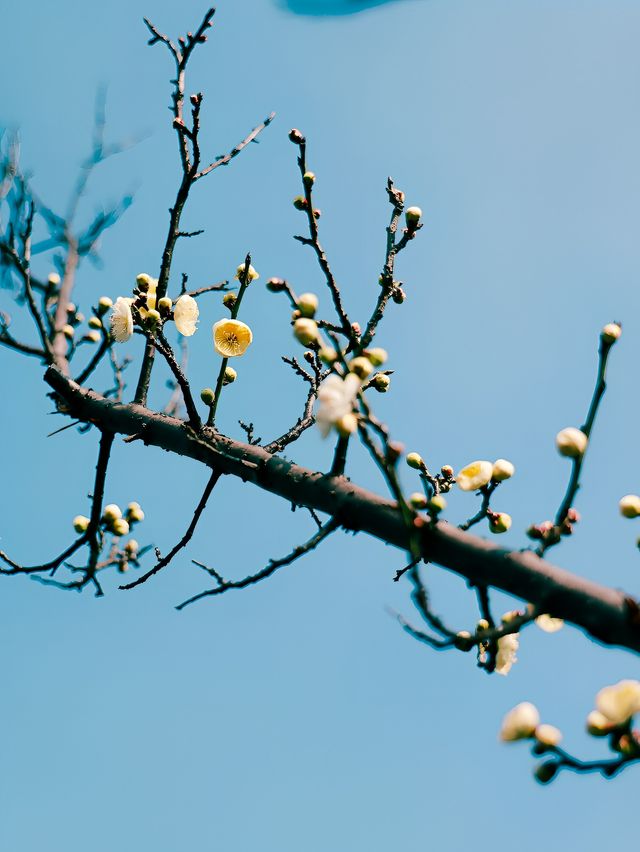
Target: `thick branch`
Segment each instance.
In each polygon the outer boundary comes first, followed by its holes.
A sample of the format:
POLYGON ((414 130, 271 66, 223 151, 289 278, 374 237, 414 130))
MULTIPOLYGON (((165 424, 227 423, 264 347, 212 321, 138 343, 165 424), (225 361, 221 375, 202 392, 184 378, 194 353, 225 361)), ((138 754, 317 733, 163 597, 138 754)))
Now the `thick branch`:
MULTIPOLYGON (((81 388, 54 367, 49 367, 44 379, 63 399, 70 415, 125 435, 136 435, 146 443, 199 461, 226 474, 237 476, 293 503, 332 515, 344 527, 365 532, 404 550, 409 548, 409 534, 396 504, 357 486, 343 477, 333 477, 306 469, 267 452, 262 448, 233 441, 205 428, 198 437, 183 421, 152 412, 139 405, 126 405, 104 399, 92 391, 81 388)), ((418 532, 423 557, 464 577, 474 585, 493 586, 535 605, 538 611, 550 612, 581 628, 599 642, 640 652, 640 629, 633 601, 621 592, 579 577, 549 563, 530 551, 509 551, 442 522, 436 525, 424 524, 418 532)))

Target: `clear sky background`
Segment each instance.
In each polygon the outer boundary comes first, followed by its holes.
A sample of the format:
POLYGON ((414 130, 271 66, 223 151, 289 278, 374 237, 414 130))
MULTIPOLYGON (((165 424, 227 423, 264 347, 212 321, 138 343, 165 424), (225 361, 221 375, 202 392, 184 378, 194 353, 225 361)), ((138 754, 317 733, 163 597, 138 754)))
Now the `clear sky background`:
MULTIPOLYGON (((578 505, 584 522, 553 554, 562 565, 605 583, 640 593, 639 526, 617 516, 618 497, 640 489, 638 445, 640 126, 640 7, 635 0, 398 0, 394 2, 221 0, 209 43, 194 59, 187 89, 205 91, 203 143, 212 156, 229 149, 274 108, 279 117, 249 151, 196 187, 184 223, 207 234, 180 247, 175 265, 196 287, 231 276, 249 248, 262 277, 250 290, 244 314, 256 336, 224 401, 220 425, 238 437, 237 419, 254 420, 259 436, 272 437, 296 419, 304 392, 278 355, 295 353, 286 304, 261 286, 271 274, 327 298, 310 253, 290 238, 304 226, 290 199, 299 192, 295 152, 285 134, 294 125, 307 134, 325 244, 353 317, 363 320, 375 298, 388 211, 384 184, 388 174, 425 213, 425 228, 397 263, 409 296, 403 307, 392 305, 378 342, 391 352, 392 391, 374 401, 396 437, 437 466, 503 456, 514 461, 518 475, 500 491, 497 507, 514 515, 509 545, 525 545, 524 528, 554 514, 570 468, 554 451, 554 434, 584 418, 594 381, 598 330, 612 318, 624 322, 624 336, 612 354, 609 392, 594 436, 578 505)), ((434 653, 404 635, 384 608, 411 613, 407 586, 390 582, 404 555, 363 537, 335 536, 321 550, 257 588, 207 601, 177 614, 172 606, 207 584, 189 558, 203 559, 232 577, 251 573, 310 533, 309 519, 250 486, 224 481, 188 551, 152 583, 126 594, 105 577, 106 598, 56 592, 21 577, 0 583, 0 847, 13 852, 360 852, 396 849, 452 851, 508 844, 522 851, 568 848, 594 852, 637 837, 632 822, 640 775, 632 769, 612 783, 565 774, 547 789, 534 784, 527 748, 496 743, 500 718, 516 702, 530 698, 565 734, 566 746, 584 756, 604 755, 604 746, 581 733, 595 693, 603 685, 640 674, 632 655, 597 647, 572 628, 551 637, 530 629, 522 638, 520 661, 506 679, 477 671, 472 655, 434 653)), ((205 6, 193 0, 114 0, 108 3, 9 3, 3 11, 1 124, 21 128, 24 162, 44 200, 60 207, 89 144, 95 91, 106 83, 111 138, 145 137, 96 176, 84 213, 133 189, 136 203, 103 242, 103 269, 82 268, 77 303, 86 311, 100 294, 126 294, 140 270, 156 274, 179 169, 167 109, 172 66, 163 48, 147 48, 143 14, 175 36, 197 26, 205 6)), ((71 540, 71 517, 87 510, 96 452, 96 434, 43 437, 55 427, 37 363, 1 351, 1 547, 23 562, 47 560, 71 540)), ((137 537, 167 551, 187 525, 207 474, 194 463, 118 441, 107 500, 139 500, 148 515, 137 537)), ((473 624, 472 596, 455 576, 428 568, 436 608, 461 629, 473 624)), ((212 384, 218 366, 207 328, 223 314, 212 296, 191 349, 190 376, 196 388, 212 384)), ((299 462, 326 470, 332 450, 314 432, 291 451, 299 462)), ((355 452, 348 473, 378 491, 384 488, 362 452, 355 452)), ((451 521, 471 514, 475 498, 462 493, 451 499, 451 521)), ((167 394, 158 378, 152 402, 163 406, 167 394)))

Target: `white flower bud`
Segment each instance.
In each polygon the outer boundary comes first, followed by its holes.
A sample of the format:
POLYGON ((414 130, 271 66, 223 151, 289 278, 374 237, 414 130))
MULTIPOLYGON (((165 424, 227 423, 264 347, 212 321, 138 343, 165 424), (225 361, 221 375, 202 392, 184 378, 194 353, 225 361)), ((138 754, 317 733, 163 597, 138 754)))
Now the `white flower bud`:
POLYGON ((629 494, 620 499, 619 504, 619 508, 621 515, 627 518, 635 518, 640 516, 640 496, 629 494))
POLYGON ((128 534, 130 529, 129 524, 124 518, 120 518, 113 521, 111 525, 111 529, 114 534, 118 536, 123 536, 128 534))
POLYGON ((107 523, 112 523, 116 520, 122 518, 122 512, 120 508, 117 504, 109 504, 104 507, 102 518, 107 523))
POLYGON ((587 447, 588 442, 588 438, 586 434, 580 430, 574 427, 567 427, 559 432, 556 437, 556 446, 560 454, 566 457, 577 458, 583 455, 587 447))
POLYGON ((312 293, 304 293, 298 297, 296 304, 301 316, 311 318, 315 315, 319 304, 318 297, 312 293))
POLYGON ((536 707, 530 702, 522 702, 506 714, 503 720, 500 732, 500 740, 508 742, 524 739, 529 739, 533 737, 540 720, 539 713, 536 707))
POLYGON ((562 739, 562 733, 558 728, 549 724, 539 724, 535 730, 535 739, 542 745, 550 747, 554 747, 558 745, 562 739))
POLYGON ((508 479, 512 477, 515 471, 514 465, 510 462, 504 459, 499 459, 494 462, 493 466, 492 479, 496 482, 500 482, 508 479))

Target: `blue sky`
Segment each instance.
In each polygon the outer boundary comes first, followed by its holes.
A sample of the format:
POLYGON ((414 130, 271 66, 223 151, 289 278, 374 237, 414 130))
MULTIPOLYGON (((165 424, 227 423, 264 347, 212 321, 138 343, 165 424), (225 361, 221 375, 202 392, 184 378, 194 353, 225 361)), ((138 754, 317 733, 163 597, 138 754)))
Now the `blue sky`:
MULTIPOLYGON (((410 0, 372 3, 320 2, 222 0, 209 43, 193 61, 190 90, 205 91, 203 140, 212 157, 230 148, 273 108, 279 114, 259 144, 197 187, 184 224, 207 232, 181 248, 175 263, 198 286, 230 276, 249 248, 262 277, 248 295, 245 317, 256 337, 221 413, 221 426, 237 436, 237 418, 254 420, 259 435, 274 436, 297 417, 302 392, 278 355, 295 353, 285 304, 259 286, 272 274, 326 297, 310 255, 290 238, 303 226, 290 200, 298 191, 295 152, 285 134, 294 125, 307 135, 326 247, 353 316, 363 318, 374 299, 384 247, 387 174, 425 211, 425 228, 398 263, 409 297, 403 307, 392 306, 378 342, 391 352, 393 390, 375 403, 397 437, 435 466, 504 456, 518 467, 497 507, 514 515, 511 546, 523 546, 526 525, 552 515, 569 471, 552 446, 557 429, 582 421, 592 391, 599 328, 614 317, 624 322, 624 336, 612 355, 610 383, 578 503, 584 523, 553 555, 564 567, 638 594, 637 528, 616 513, 620 495, 640 490, 636 364, 640 358, 638 209, 640 204, 640 9, 634 0, 410 0)), ((341 535, 268 583, 176 613, 172 605, 205 586, 188 558, 198 558, 240 577, 308 535, 308 520, 239 481, 223 483, 188 553, 147 586, 122 594, 114 576, 104 599, 59 593, 21 578, 3 581, 0 601, 1 845, 12 852, 206 851, 211 852, 381 852, 390 848, 456 850, 517 836, 520 852, 567 845, 588 852, 631 839, 637 777, 631 770, 613 783, 564 775, 547 790, 534 785, 525 748, 499 746, 495 736, 503 713, 519 700, 532 699, 579 753, 596 757, 601 748, 581 733, 598 688, 639 671, 632 656, 594 646, 576 631, 524 634, 519 662, 507 679, 485 677, 467 655, 437 655, 408 639, 384 610, 389 606, 411 613, 407 588, 390 581, 403 555, 367 539, 341 535)), ((120 0, 100 5, 62 0, 54 5, 13 4, 4 11, 3 79, 0 124, 21 128, 24 159, 43 198, 53 205, 67 193, 89 142, 95 89, 106 83, 112 136, 144 139, 98 174, 84 213, 133 189, 136 202, 103 243, 103 269, 83 268, 77 302, 86 310, 98 295, 126 293, 138 271, 156 272, 178 171, 168 110, 170 63, 162 49, 146 47, 143 14, 174 35, 194 27, 205 8, 194 1, 120 0)), ((37 365, 2 351, 2 503, 0 546, 25 563, 49 557, 69 541, 72 516, 86 510, 96 451, 95 435, 43 437, 55 427, 37 365)), ((107 500, 139 500, 148 515, 138 537, 165 550, 183 533, 207 472, 158 451, 117 443, 107 500)), ((456 577, 428 568, 435 605, 455 623, 468 628, 474 615, 470 594, 456 577)), ((205 329, 221 315, 212 298, 191 351, 190 376, 196 388, 212 384, 218 364, 205 329)), ((319 469, 329 464, 330 447, 311 433, 291 452, 297 461, 319 469)), ((363 453, 355 451, 349 474, 360 483, 382 490, 363 453)), ((450 501, 452 521, 472 513, 474 498, 461 494, 450 501)), ((152 401, 161 406, 167 394, 159 380, 152 401)))

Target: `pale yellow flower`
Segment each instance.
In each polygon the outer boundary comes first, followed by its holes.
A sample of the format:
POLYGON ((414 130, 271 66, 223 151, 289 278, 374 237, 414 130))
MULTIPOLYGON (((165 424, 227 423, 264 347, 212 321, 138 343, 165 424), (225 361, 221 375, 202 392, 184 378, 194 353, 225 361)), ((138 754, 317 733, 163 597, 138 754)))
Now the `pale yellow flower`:
POLYGON ((344 426, 345 421, 349 427, 355 425, 353 432, 357 426, 357 421, 352 416, 355 402, 361 383, 356 374, 350 373, 343 379, 333 372, 320 385, 317 396, 318 404, 316 415, 316 421, 324 438, 327 437, 332 427, 344 426))
POLYGON ((517 661, 517 651, 519 647, 519 638, 517 633, 512 633, 499 638, 497 643, 498 647, 496 658, 496 673, 506 676, 517 661))
POLYGON ((530 702, 522 702, 506 714, 503 720, 500 732, 500 739, 506 742, 515 741, 522 739, 527 739, 533 737, 540 720, 539 713, 536 707, 530 702))
POLYGON ((214 346, 216 351, 224 357, 234 357, 242 355, 246 350, 252 341, 252 332, 248 325, 240 321, 232 319, 223 319, 214 324, 213 331, 214 346))
POLYGON ((459 488, 464 491, 475 491, 489 483, 493 474, 493 465, 490 461, 479 460, 471 463, 466 466, 457 474, 456 479, 459 488))
POLYGON ((636 680, 624 680, 614 685, 606 687, 599 691, 596 697, 596 708, 612 725, 622 725, 633 715, 640 711, 640 683, 636 680))
POLYGON ((564 620, 560 618, 556 618, 546 614, 542 614, 535 619, 536 625, 545 632, 552 633, 559 631, 564 625, 564 620))
POLYGON ((191 336, 195 333, 199 314, 198 304, 194 298, 186 294, 179 297, 174 308, 174 319, 178 332, 184 336, 191 336))
POLYGON ((133 333, 134 327, 131 305, 134 299, 122 297, 118 297, 112 309, 110 320, 111 333, 116 342, 125 342, 130 339, 133 333))

